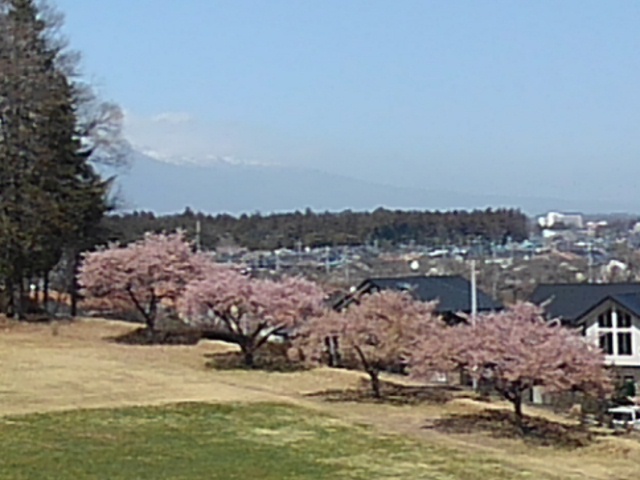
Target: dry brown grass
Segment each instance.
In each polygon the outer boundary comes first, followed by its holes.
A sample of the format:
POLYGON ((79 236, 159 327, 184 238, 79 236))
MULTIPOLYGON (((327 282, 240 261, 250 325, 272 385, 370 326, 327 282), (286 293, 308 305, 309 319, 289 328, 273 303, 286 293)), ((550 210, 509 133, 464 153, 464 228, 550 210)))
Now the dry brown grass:
MULTIPOLYGON (((224 402, 276 402, 293 404, 335 416, 345 422, 370 425, 383 432, 400 434, 465 451, 488 453, 500 461, 552 476, 605 480, 634 479, 640 469, 640 443, 639 439, 600 436, 583 448, 532 445, 525 441, 495 434, 485 429, 455 429, 424 428, 437 422, 446 425, 465 416, 490 415, 482 412, 509 408, 505 404, 497 402, 486 404, 467 398, 457 398, 444 404, 430 402, 407 405, 364 402, 326 402, 319 396, 308 396, 323 391, 357 389, 362 379, 361 374, 328 368, 284 373, 241 370, 211 370, 205 366, 208 357, 216 353, 233 352, 235 347, 222 343, 205 341, 195 346, 129 346, 116 344, 105 339, 126 333, 137 326, 125 323, 88 320, 56 325, 20 324, 0 319, 0 415, 85 408, 160 404, 187 401, 224 402)), ((554 421, 572 423, 545 411, 528 409, 527 413, 554 421)))
POLYGON ((116 344, 106 340, 137 327, 126 323, 90 320, 54 326, 48 325, 18 324, 9 321, 0 332, 0 412, 6 414, 85 407, 116 407, 126 405, 168 403, 179 401, 294 401, 290 396, 299 388, 328 387, 335 384, 349 386, 359 378, 346 372, 320 371, 311 379, 301 378, 294 374, 266 374, 262 372, 213 372, 205 367, 205 356, 235 350, 233 346, 219 342, 202 342, 196 346, 130 346, 116 344))

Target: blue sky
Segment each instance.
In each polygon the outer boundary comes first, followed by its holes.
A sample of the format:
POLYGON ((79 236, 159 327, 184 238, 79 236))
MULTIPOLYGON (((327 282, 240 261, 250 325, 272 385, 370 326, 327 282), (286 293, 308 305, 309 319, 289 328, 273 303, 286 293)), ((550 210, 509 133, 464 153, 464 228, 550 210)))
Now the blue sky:
POLYGON ((640 69, 640 2, 556 1, 301 0, 57 0, 56 4, 66 17, 65 31, 73 47, 83 52, 83 71, 96 82, 104 96, 119 103, 127 112, 127 133, 135 144, 162 157, 225 158, 239 162, 308 167, 388 184, 516 196, 532 195, 576 199, 620 200, 640 204, 640 69))

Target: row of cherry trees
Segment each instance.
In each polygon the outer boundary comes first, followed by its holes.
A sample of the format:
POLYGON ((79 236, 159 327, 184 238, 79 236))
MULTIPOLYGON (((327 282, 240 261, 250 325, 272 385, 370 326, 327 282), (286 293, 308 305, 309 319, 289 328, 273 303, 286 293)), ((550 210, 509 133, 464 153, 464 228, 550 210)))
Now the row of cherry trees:
POLYGON ((196 252, 182 232, 172 234, 149 234, 143 239, 123 247, 115 245, 85 255, 79 273, 79 281, 85 301, 85 308, 100 311, 137 311, 150 330, 155 330, 161 315, 178 316, 191 324, 226 328, 243 352, 246 364, 253 366, 255 352, 275 335, 291 332, 306 319, 323 314, 324 291, 316 284, 301 278, 286 278, 282 280, 255 279, 243 274, 234 267, 216 263, 207 255, 196 252))
POLYGON ((549 392, 578 391, 601 398, 612 390, 601 349, 585 341, 579 333, 548 321, 539 307, 521 302, 507 310, 480 316, 473 321, 452 327, 446 325, 436 314, 436 304, 417 302, 407 293, 387 291, 363 297, 339 313, 326 307, 324 290, 315 283, 299 278, 276 280, 251 278, 232 266, 220 265, 194 250, 181 233, 167 235, 148 235, 142 240, 124 247, 114 246, 85 255, 79 278, 86 300, 96 309, 136 309, 151 330, 156 328, 160 312, 171 312, 190 324, 223 327, 230 332, 243 353, 246 365, 253 366, 255 353, 275 335, 286 334, 307 362, 319 363, 326 359, 327 338, 335 341, 345 364, 359 368, 368 374, 374 396, 381 396, 380 373, 391 366, 406 365, 411 375, 418 379, 431 380, 436 373, 458 371, 475 379, 489 381, 504 398, 512 403, 518 424, 522 425, 522 400, 526 390, 539 386, 549 392))
POLYGON ((345 363, 352 365, 354 359, 359 360, 360 367, 369 375, 373 394, 377 397, 381 395, 379 373, 393 365, 405 364, 414 378, 429 381, 437 374, 453 372, 463 373, 478 381, 488 381, 502 397, 513 405, 517 426, 522 427, 522 403, 525 392, 535 387, 543 387, 546 392, 580 392, 599 399, 605 398, 612 390, 611 380, 605 367, 603 351, 586 341, 579 332, 562 327, 559 322, 548 322, 541 308, 528 303, 519 303, 504 311, 481 315, 475 321, 448 327, 435 313, 436 303, 415 302, 407 293, 384 291, 361 298, 360 302, 341 312, 331 312, 322 317, 313 318, 302 327, 299 341, 312 360, 322 359, 325 338, 337 338, 343 355, 349 357, 345 363))

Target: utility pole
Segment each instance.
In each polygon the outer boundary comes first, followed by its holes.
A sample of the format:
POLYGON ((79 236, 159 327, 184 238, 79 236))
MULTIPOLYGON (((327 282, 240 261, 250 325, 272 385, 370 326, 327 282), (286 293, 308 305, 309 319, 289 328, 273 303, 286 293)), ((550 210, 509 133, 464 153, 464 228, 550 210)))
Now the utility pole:
POLYGON ((472 325, 475 325, 477 313, 477 291, 476 268, 476 263, 475 259, 471 259, 471 290, 470 294, 471 298, 471 321, 472 325))
POLYGON ((492 242, 491 247, 492 253, 491 251, 492 259, 492 271, 493 275, 492 284, 492 296, 494 299, 497 298, 497 290, 500 272, 500 268, 497 262, 497 259, 495 242, 492 242))
POLYGON ((330 271, 330 248, 331 247, 327 246, 325 248, 325 265, 326 273, 328 274, 330 271))
POLYGON ((345 256, 345 272, 347 286, 350 282, 350 262, 348 256, 345 256))
MULTIPOLYGON (((471 293, 470 291, 471 298, 471 325, 474 326, 476 325, 477 308, 477 292, 476 269, 476 263, 475 259, 471 259, 471 293)), ((474 392, 477 392, 478 388, 478 381, 474 376, 472 379, 472 387, 474 392)))
POLYGON ((593 243, 589 240, 588 247, 588 283, 594 283, 593 272, 593 263, 594 265, 593 256, 593 243))

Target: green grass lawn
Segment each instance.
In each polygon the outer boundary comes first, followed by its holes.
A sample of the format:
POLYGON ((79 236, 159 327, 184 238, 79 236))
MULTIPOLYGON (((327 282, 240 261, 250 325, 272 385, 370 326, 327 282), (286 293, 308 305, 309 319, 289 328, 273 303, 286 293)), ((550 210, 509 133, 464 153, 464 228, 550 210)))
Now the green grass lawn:
POLYGON ((228 405, 182 404, 165 407, 145 407, 111 410, 85 410, 0 419, 0 478, 5 479, 217 479, 226 480, 239 479, 274 480, 297 479, 505 479, 534 478, 531 474, 484 456, 457 451, 393 436, 383 436, 366 427, 355 426, 299 408, 264 404, 228 405))

